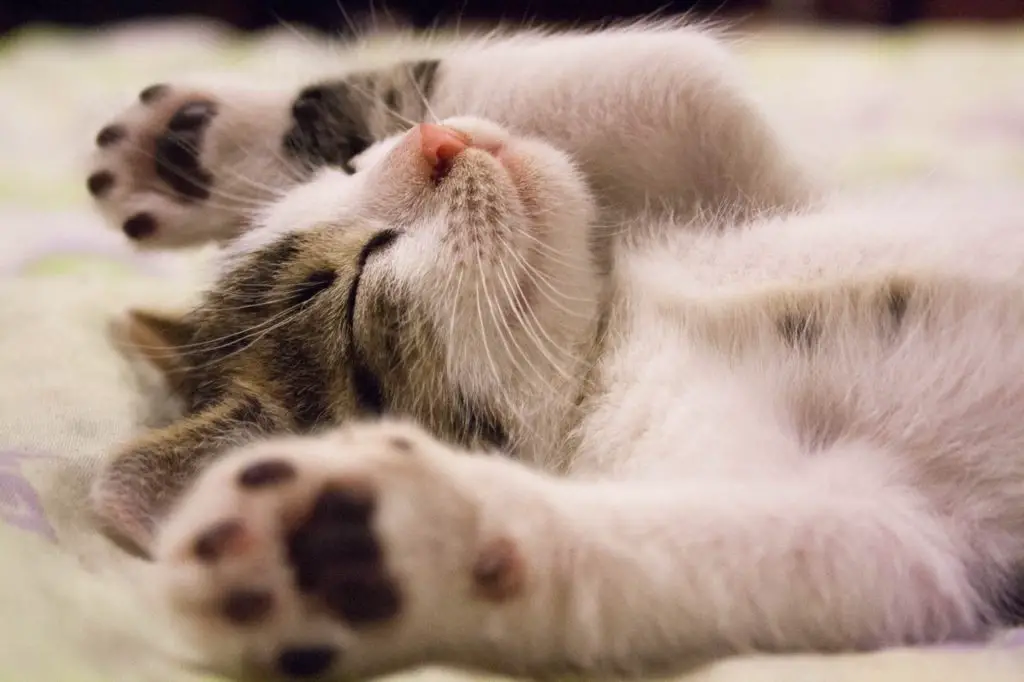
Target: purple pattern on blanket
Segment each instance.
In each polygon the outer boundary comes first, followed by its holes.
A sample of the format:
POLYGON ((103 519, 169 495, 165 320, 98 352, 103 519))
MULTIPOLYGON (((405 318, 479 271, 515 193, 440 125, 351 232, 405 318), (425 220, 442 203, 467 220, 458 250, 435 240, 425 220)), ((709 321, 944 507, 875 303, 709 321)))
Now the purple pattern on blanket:
POLYGON ((26 459, 42 457, 32 454, 8 450, 0 450, 0 520, 10 525, 38 535, 52 541, 56 541, 55 531, 47 519, 40 499, 36 491, 22 473, 21 466, 26 459))

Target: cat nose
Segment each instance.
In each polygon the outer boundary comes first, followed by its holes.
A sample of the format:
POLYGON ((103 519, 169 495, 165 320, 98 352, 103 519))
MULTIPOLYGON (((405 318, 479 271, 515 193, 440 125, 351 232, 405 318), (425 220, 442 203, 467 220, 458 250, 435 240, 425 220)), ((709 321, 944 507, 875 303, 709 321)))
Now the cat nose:
POLYGON ((418 129, 422 153, 426 161, 434 168, 445 165, 471 146, 471 138, 464 133, 445 126, 427 123, 420 123, 418 129))

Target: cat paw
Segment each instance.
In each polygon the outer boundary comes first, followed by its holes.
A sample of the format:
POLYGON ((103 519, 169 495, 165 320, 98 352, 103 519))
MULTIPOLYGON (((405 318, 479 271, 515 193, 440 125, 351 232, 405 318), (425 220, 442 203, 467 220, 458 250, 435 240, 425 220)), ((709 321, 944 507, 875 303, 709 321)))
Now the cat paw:
MULTIPOLYGON (((459 455, 413 426, 388 422, 355 426, 321 436, 262 442, 221 459, 202 477, 161 530, 155 553, 162 597, 211 668, 228 674, 295 678, 375 675, 422 663, 460 660, 480 635, 480 623, 522 602, 531 582, 522 543, 508 533, 509 464, 484 456, 459 455)), ((532 500, 523 510, 538 509, 532 500)))
POLYGON ((290 97, 277 93, 213 91, 159 83, 141 90, 136 102, 98 132, 86 187, 107 219, 137 245, 148 247, 179 247, 232 238, 242 230, 250 214, 302 178, 300 168, 282 149, 282 142, 291 125, 290 97))

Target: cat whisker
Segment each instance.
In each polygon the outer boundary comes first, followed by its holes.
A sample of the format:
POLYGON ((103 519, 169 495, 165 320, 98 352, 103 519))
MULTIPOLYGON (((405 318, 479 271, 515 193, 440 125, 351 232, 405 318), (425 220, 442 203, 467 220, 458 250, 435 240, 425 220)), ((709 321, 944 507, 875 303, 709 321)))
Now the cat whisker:
MULTIPOLYGON (((484 277, 477 277, 474 281, 474 291, 479 325, 479 333, 494 380, 499 386, 503 383, 501 373, 487 342, 487 326, 484 320, 481 302, 481 288, 483 292, 483 297, 487 304, 489 314, 492 320, 496 322, 496 314, 493 308, 493 302, 488 295, 484 277)), ((476 270, 481 271, 479 254, 477 260, 476 270)))
MULTIPOLYGON (((553 370, 563 378, 571 382, 572 378, 565 370, 557 359, 550 354, 549 347, 565 354, 568 359, 575 360, 575 356, 564 349, 558 348, 539 323, 535 327, 523 314, 523 306, 519 305, 517 301, 522 299, 522 292, 520 287, 512 282, 506 267, 503 263, 497 277, 509 301, 514 314, 522 329, 546 362, 550 365, 553 370), (514 286, 520 292, 518 297, 513 290, 514 286), (542 334, 545 338, 541 339, 542 334)), ((544 387, 555 394, 556 390, 544 373, 533 361, 531 357, 519 344, 514 333, 505 318, 504 326, 511 341, 544 387)), ((535 323, 536 319, 531 310, 527 310, 535 323)))
POLYGON ((532 340, 554 369, 560 373, 566 379, 572 381, 570 377, 554 357, 546 349, 551 348, 564 354, 566 358, 574 362, 579 359, 571 351, 560 347, 551 337, 538 318, 536 312, 527 304, 521 305, 518 301, 525 301, 525 296, 520 285, 512 276, 504 262, 499 261, 501 268, 499 274, 502 281, 511 287, 515 287, 516 291, 506 290, 513 310, 518 318, 523 330, 532 340), (525 311, 526 318, 522 317, 525 311), (544 337, 543 341, 540 336, 544 337))
POLYGON ((512 248, 505 249, 521 268, 525 277, 529 278, 530 283, 535 285, 536 291, 567 316, 574 317, 580 317, 581 313, 566 307, 565 303, 590 303, 589 299, 583 299, 566 294, 553 285, 548 276, 541 272, 522 255, 512 248))

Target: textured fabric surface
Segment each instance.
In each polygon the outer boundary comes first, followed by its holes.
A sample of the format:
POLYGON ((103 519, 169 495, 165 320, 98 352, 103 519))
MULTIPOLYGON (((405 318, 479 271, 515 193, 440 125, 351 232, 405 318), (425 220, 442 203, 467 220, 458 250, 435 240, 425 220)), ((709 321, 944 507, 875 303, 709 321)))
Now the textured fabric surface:
MULTIPOLYGON (((202 679, 189 671, 146 591, 146 566, 116 552, 94 532, 82 501, 92 471, 105 455, 139 428, 146 404, 144 386, 111 344, 106 326, 129 305, 185 301, 202 277, 202 256, 138 255, 92 214, 84 188, 83 160, 100 125, 144 85, 188 72, 215 69, 267 78, 299 78, 309 69, 323 71, 323 53, 316 45, 286 30, 244 41, 207 26, 166 24, 88 35, 31 31, 0 41, 0 681, 181 681, 202 679)), ((846 186, 979 182, 1017 183, 1024 188, 1024 27, 1012 26, 997 30, 925 30, 894 36, 860 33, 772 31, 743 38, 740 48, 758 93, 793 139, 846 186)), ((1020 679, 1024 668, 1024 631, 1008 631, 985 645, 960 645, 851 657, 776 658, 729 662, 694 674, 693 680, 931 680, 1020 679)), ((452 674, 429 671, 432 681, 452 674)))

